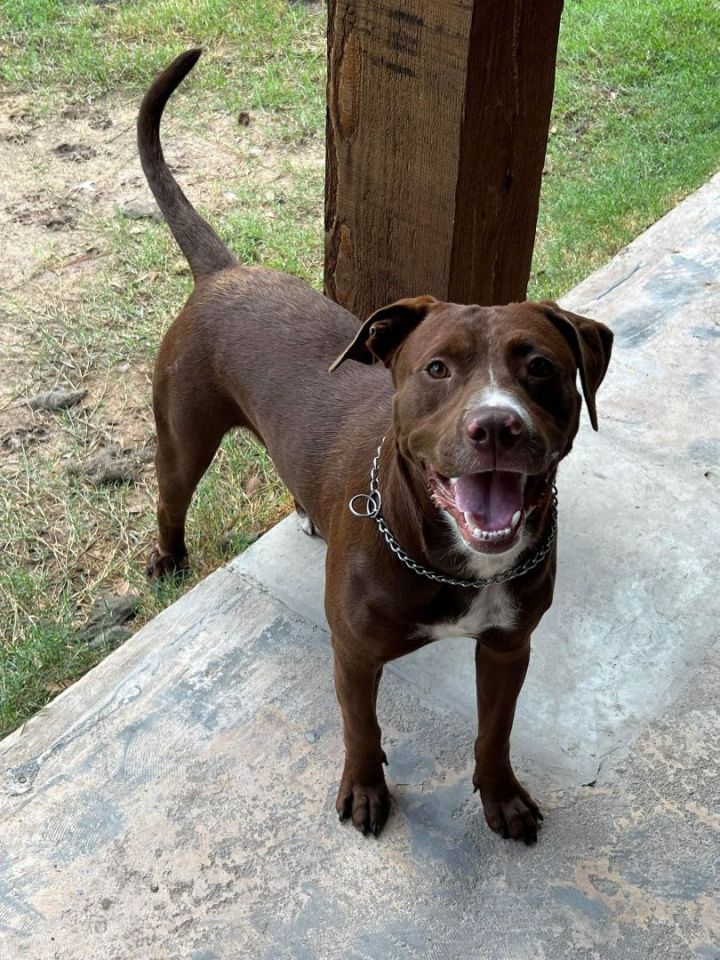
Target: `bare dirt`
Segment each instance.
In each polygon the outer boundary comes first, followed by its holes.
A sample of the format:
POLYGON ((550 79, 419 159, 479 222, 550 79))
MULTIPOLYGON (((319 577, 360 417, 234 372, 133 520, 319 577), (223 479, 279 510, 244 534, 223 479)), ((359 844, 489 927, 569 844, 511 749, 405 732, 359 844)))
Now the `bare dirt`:
MULTIPOLYGON (((36 419, 24 401, 41 390, 68 385, 63 371, 37 369, 37 348, 44 316, 51 305, 71 313, 81 294, 102 270, 108 251, 107 234, 98 225, 127 206, 148 207, 152 199, 139 165, 134 134, 137 103, 113 96, 91 104, 70 107, 43 122, 35 120, 24 97, 7 97, 0 101, 0 209, 5 228, 0 232, 0 444, 10 430, 31 431, 36 419)), ((299 152, 297 147, 267 149, 269 126, 244 114, 242 121, 218 114, 194 131, 168 118, 163 130, 172 167, 189 194, 215 210, 230 202, 216 185, 236 177, 252 162, 254 179, 268 182, 282 178, 277 171, 284 154, 299 152)), ((118 377, 94 384, 92 370, 82 380, 92 399, 99 400, 98 413, 116 412, 128 426, 131 419, 148 420, 148 369, 136 367, 130 359, 117 371, 127 388, 118 390, 118 377), (142 394, 142 402, 129 409, 130 395, 142 394)), ((307 145, 308 162, 319 162, 319 144, 307 145)))

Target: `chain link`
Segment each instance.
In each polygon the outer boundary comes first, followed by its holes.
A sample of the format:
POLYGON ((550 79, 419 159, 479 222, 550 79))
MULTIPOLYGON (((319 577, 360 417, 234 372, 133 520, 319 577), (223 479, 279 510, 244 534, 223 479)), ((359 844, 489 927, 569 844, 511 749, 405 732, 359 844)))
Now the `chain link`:
POLYGON ((551 515, 551 525, 547 537, 535 553, 525 561, 491 577, 479 579, 463 579, 450 577, 432 570, 414 561, 402 548, 395 538, 381 515, 382 500, 379 487, 379 460, 385 437, 383 437, 373 460, 370 476, 370 493, 354 495, 348 505, 351 513, 356 517, 374 519, 388 546, 401 562, 415 573, 433 581, 448 585, 476 589, 480 589, 492 584, 504 583, 523 575, 538 566, 548 555, 556 538, 557 530, 557 511, 558 501, 556 484, 552 488, 551 515), (359 507, 354 504, 365 502, 363 507, 359 507))

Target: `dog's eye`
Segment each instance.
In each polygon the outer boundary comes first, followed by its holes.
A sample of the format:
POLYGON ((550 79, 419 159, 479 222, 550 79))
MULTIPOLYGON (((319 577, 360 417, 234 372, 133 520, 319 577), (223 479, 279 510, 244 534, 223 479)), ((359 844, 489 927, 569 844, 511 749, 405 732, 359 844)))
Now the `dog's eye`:
POLYGON ((528 363, 527 371, 529 376, 538 379, 546 379, 553 374, 554 370, 552 363, 543 357, 535 357, 528 363))
POLYGON ((450 376, 449 368, 440 360, 432 360, 425 369, 433 379, 444 379, 450 376))

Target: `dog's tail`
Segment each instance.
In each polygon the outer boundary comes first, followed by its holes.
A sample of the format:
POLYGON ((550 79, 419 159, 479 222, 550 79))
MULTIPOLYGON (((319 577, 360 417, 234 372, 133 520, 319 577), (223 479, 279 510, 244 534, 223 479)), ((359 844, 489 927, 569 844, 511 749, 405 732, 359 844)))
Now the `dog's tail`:
POLYGON ((161 118, 168 99, 193 67, 202 53, 202 49, 192 49, 178 56, 155 80, 142 101, 137 122, 138 144, 142 167, 153 194, 176 240, 189 263, 195 280, 236 264, 236 260, 213 229, 196 211, 186 197, 170 171, 164 157, 159 134, 161 118))

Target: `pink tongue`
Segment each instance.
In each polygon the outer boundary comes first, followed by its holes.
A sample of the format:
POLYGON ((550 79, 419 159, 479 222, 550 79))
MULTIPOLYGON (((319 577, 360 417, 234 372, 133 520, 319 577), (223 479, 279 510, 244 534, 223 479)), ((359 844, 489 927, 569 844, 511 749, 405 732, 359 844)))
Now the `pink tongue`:
POLYGON ((514 514, 523 509, 523 474, 501 471, 488 471, 482 473, 465 475, 459 478, 455 487, 455 505, 461 512, 470 514, 475 525, 485 530, 499 530, 510 526, 514 514))

